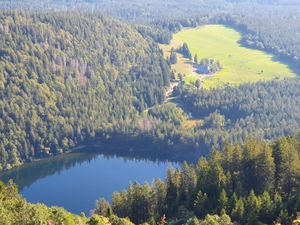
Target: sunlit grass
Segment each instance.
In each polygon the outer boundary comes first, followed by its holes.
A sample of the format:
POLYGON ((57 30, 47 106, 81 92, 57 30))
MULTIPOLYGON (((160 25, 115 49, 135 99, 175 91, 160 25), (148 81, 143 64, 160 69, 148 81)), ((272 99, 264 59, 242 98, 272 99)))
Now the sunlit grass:
MULTIPOLYGON (((176 48, 185 42, 187 43, 193 56, 197 53, 199 60, 202 58, 207 58, 219 60, 223 68, 221 71, 209 77, 202 78, 202 87, 208 88, 224 86, 225 85, 236 85, 249 82, 265 81, 275 79, 281 79, 295 76, 295 74, 287 65, 280 61, 274 60, 274 56, 263 51, 247 48, 240 45, 241 34, 234 29, 220 25, 208 25, 203 27, 191 29, 186 29, 174 35, 174 37, 170 45, 166 46, 162 46, 166 57, 169 53, 168 51, 173 47, 176 48)), ((178 63, 172 66, 172 69, 180 73, 185 74, 185 81, 191 83, 202 76, 194 73, 193 74, 193 69, 188 60, 183 58, 178 53, 178 63)))

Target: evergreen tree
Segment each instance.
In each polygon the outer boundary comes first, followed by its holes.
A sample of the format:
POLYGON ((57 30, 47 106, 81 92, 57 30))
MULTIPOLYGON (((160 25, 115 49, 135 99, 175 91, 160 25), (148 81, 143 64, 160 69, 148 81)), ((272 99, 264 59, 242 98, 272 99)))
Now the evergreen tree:
POLYGON ((258 223, 258 214, 260 210, 261 204, 260 200, 255 194, 253 190, 252 189, 249 195, 246 200, 245 212, 247 223, 248 224, 254 225, 258 223))
POLYGON ((183 44, 179 50, 179 51, 184 57, 189 59, 192 60, 192 55, 187 44, 188 43, 183 43, 183 44))
POLYGON ((268 192, 265 191, 261 197, 261 201, 260 220, 266 223, 266 224, 270 224, 276 219, 272 216, 273 214, 273 210, 274 204, 268 192))
POLYGON ((222 190, 219 197, 218 202, 219 213, 221 213, 222 210, 225 211, 226 214, 228 210, 229 201, 228 203, 228 198, 225 190, 223 188, 222 190))
POLYGON ((270 146, 266 144, 263 144, 262 150, 257 157, 256 176, 257 183, 256 185, 256 189, 255 189, 257 193, 261 193, 265 191, 269 192, 273 191, 275 176, 275 172, 274 174, 275 168, 274 159, 272 155, 272 150, 270 146))
POLYGON ((170 56, 169 62, 170 60, 170 64, 176 64, 177 62, 177 55, 174 49, 172 47, 171 51, 170 56))
POLYGON ((169 207, 169 209, 168 209, 170 213, 174 213, 176 210, 179 204, 180 196, 180 174, 178 170, 173 169, 169 169, 167 173, 167 181, 166 179, 167 185, 167 189, 166 202, 169 207))
POLYGON ((201 86, 201 82, 198 78, 195 82, 195 86, 198 90, 201 86))
POLYGON ((198 59, 198 55, 196 54, 195 53, 194 59, 194 63, 197 67, 199 60, 198 59))
POLYGON ((206 215, 209 210, 209 201, 208 197, 206 193, 202 193, 202 191, 199 191, 196 197, 194 204, 194 210, 195 214, 199 217, 202 217, 206 215))
POLYGON ((195 169, 193 167, 188 165, 186 161, 185 161, 182 166, 181 179, 180 185, 181 187, 181 202, 185 203, 185 205, 189 208, 191 207, 193 203, 191 200, 192 200, 194 196, 192 195, 195 193, 197 184, 197 177, 195 169))
POLYGON ((231 213, 231 215, 233 219, 234 220, 239 221, 241 222, 245 220, 245 208, 244 203, 242 199, 239 199, 236 203, 236 204, 233 209, 231 213))
POLYGON ((300 160, 299 156, 298 151, 295 147, 295 143, 293 139, 289 138, 282 138, 276 142, 274 150, 275 167, 275 187, 277 191, 289 194, 295 193, 299 190, 300 186, 300 178, 299 180, 300 172, 300 167, 299 160, 300 160))
POLYGON ((93 214, 95 214, 106 217, 110 217, 113 214, 112 209, 109 203, 103 198, 102 198, 96 203, 96 207, 93 211, 93 214))

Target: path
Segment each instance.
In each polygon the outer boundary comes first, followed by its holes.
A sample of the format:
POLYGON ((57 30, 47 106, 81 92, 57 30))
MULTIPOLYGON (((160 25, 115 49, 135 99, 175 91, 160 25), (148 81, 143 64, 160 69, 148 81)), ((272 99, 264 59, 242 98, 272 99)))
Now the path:
POLYGON ((166 103, 170 101, 172 99, 174 99, 174 97, 172 97, 175 87, 177 87, 178 86, 180 82, 178 81, 173 81, 175 82, 171 82, 169 87, 167 89, 165 93, 165 99, 164 103, 166 103))
MULTIPOLYGON (((174 99, 179 98, 177 97, 172 97, 175 87, 176 87, 181 83, 178 81, 174 81, 172 82, 171 80, 169 88, 168 86, 165 93, 165 98, 164 103, 163 101, 160 105, 166 104, 167 103, 174 99)), ((153 106, 146 109, 145 112, 146 112, 154 107, 159 106, 157 105, 153 105, 153 106)))

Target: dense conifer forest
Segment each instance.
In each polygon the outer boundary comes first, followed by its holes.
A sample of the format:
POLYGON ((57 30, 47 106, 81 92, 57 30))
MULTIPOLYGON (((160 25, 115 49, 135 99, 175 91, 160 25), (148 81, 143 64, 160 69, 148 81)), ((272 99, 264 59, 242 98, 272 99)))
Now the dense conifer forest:
MULTIPOLYGON (((299 51, 292 46, 298 46, 297 41, 297 17, 291 19, 275 17, 272 23, 262 26, 261 17, 255 17, 217 13, 178 19, 169 19, 168 16, 145 23, 131 26, 103 15, 70 11, 66 13, 32 13, 16 13, 3 12, 1 16, 1 70, 4 75, 1 80, 2 99, 7 98, 12 100, 3 102, 1 123, 7 125, 2 127, 0 153, 2 157, 1 169, 6 169, 35 158, 59 153, 96 136, 109 137, 116 132, 131 136, 140 136, 136 141, 146 140, 150 143, 155 140, 167 148, 177 146, 178 149, 189 147, 207 150, 212 146, 219 147, 225 141, 242 141, 255 133, 257 137, 270 139, 283 135, 294 133, 298 127, 297 108, 299 104, 295 101, 299 95, 295 86, 299 81, 284 81, 284 85, 273 83, 259 84, 264 88, 274 89, 278 86, 291 92, 283 93, 284 96, 275 95, 276 106, 259 105, 260 114, 250 111, 258 100, 255 95, 253 101, 244 104, 247 109, 236 109, 224 102, 222 108, 206 106, 206 114, 201 114, 192 101, 197 98, 182 87, 177 91, 184 103, 185 115, 172 123, 163 119, 173 114, 165 106, 155 107, 163 110, 166 115, 159 117, 150 112, 146 119, 142 113, 145 109, 165 101, 164 87, 169 85, 171 72, 155 42, 168 43, 174 33, 185 27, 192 27, 212 23, 222 23, 244 30, 243 44, 275 52, 282 57, 286 57, 292 61, 293 67, 297 69, 299 51), (190 112, 207 122, 202 126, 186 130, 184 120, 190 112), (264 107, 275 107, 280 110, 275 114, 263 112, 264 107), (294 109, 287 112, 281 111, 287 104, 294 109), (255 123, 245 127, 251 119, 254 115, 255 123), (217 119, 224 120, 221 125, 213 124, 217 119), (267 119, 264 124, 260 122, 262 117, 267 119), (30 108, 24 102, 31 102, 30 108), (96 29, 99 35, 93 35, 96 29), (17 47, 22 51, 16 52, 17 47), (269 27, 275 25, 277 29, 269 27), (290 25, 286 26, 288 20, 290 25)), ((231 88, 231 96, 238 97, 246 85, 237 89, 231 88)), ((221 94, 224 90, 215 90, 221 94)), ((267 92, 258 95, 264 96, 267 92)), ((205 97, 201 96, 200 101, 205 97)), ((266 12, 263 16, 268 16, 266 12)))
MULTIPOLYGON (((183 163, 181 169, 169 169, 165 180, 156 180, 149 184, 131 183, 127 190, 113 193, 111 203, 100 197, 90 215, 75 215, 62 208, 28 203, 18 192, 18 188, 12 182, 0 183, 0 225, 64 224, 115 225, 147 224, 151 225, 180 224, 194 225, 219 224, 291 224, 299 216, 300 208, 300 135, 300 82, 299 78, 246 84, 207 90, 201 87, 200 79, 195 85, 183 83, 181 74, 175 74, 170 65, 177 63, 177 53, 181 53, 193 61, 193 57, 186 43, 179 49, 172 49, 170 57, 166 61, 158 44, 169 44, 174 33, 186 28, 202 26, 208 24, 222 24, 236 29, 242 33, 241 46, 258 49, 274 54, 273 60, 283 60, 295 73, 300 74, 300 3, 296 0, 211 0, 172 0, 168 1, 158 0, 85 0, 39 1, 35 0, 19 1, 2 0, 0 7, 0 172, 34 160, 67 152, 82 144, 98 142, 99 146, 110 146, 109 151, 117 146, 122 149, 117 153, 123 156, 129 152, 142 157, 184 160, 191 152, 193 160, 183 163), (196 156, 204 155, 195 164, 196 156)), ((42 171, 37 176, 43 177, 60 170, 66 164, 57 162, 57 169, 42 171)), ((29 169, 24 174, 24 187, 28 184, 29 169)), ((75 157, 68 164, 83 160, 75 157)), ((47 164, 54 164, 50 159, 47 164)), ((217 71, 224 65, 219 65, 217 71)))
POLYGON ((97 134, 113 129, 114 125, 132 118, 145 108, 164 101, 164 87, 169 84, 169 68, 163 59, 157 46, 149 40, 145 40, 139 33, 126 24, 110 18, 76 13, 27 14, 23 13, 1 13, 0 20, 1 39, 0 44, 1 67, 0 94, 1 98, 0 143, 1 169, 5 169, 33 158, 59 153, 69 149, 89 137, 93 137, 97 134))
POLYGON ((218 224, 222 225, 239 224, 271 224, 275 222, 282 224, 291 224, 295 220, 300 209, 300 163, 300 146, 299 137, 285 137, 269 143, 252 139, 247 141, 244 145, 234 144, 225 144, 221 151, 213 150, 208 158, 201 157, 197 164, 183 164, 181 169, 168 169, 166 181, 156 180, 151 184, 146 184, 133 183, 129 185, 128 190, 114 193, 111 204, 104 199, 100 199, 96 204, 91 216, 88 218, 83 214, 79 216, 70 213, 61 208, 55 207, 49 208, 41 204, 30 204, 19 195, 16 186, 10 182, 6 185, 0 182, 0 224, 8 225, 13 224, 87 224, 91 225, 118 224, 147 224, 151 225, 158 224, 218 224))
POLYGON ((229 143, 241 142, 250 137, 271 140, 277 137, 294 133, 299 130, 300 114, 298 100, 300 96, 299 90, 300 86, 299 79, 290 79, 292 80, 264 82, 253 84, 247 84, 236 87, 228 87, 221 89, 209 90, 193 88, 186 86, 177 87, 176 91, 180 97, 182 104, 186 107, 186 111, 191 112, 194 118, 202 119, 203 123, 194 129, 196 136, 201 136, 201 132, 206 134, 202 136, 207 140, 208 146, 213 145, 217 146, 221 142, 231 142, 229 143))
MULTIPOLYGON (((271 224, 275 222, 283 224, 291 224, 292 219, 296 217, 300 209, 300 189, 299 138, 285 137, 271 143, 253 140, 249 140, 243 145, 225 145, 221 151, 212 151, 208 158, 200 158, 196 165, 183 164, 181 170, 175 169, 168 170, 166 181, 156 180, 151 185, 147 183, 142 185, 138 183, 131 184, 126 191, 113 193, 112 211, 120 216, 128 216, 136 224, 146 223, 153 224, 159 223, 162 214, 175 224, 232 224, 236 222, 240 224, 271 224), (200 219, 204 219, 210 214, 222 215, 215 223, 201 223, 200 219)), ((99 203, 97 212, 104 205, 99 203)))

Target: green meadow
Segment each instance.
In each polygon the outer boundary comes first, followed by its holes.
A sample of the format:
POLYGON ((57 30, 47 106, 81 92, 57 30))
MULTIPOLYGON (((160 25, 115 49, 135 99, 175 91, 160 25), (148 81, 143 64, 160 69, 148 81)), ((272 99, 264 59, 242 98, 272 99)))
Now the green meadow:
POLYGON ((192 29, 186 29, 174 35, 174 37, 170 45, 161 47, 167 56, 168 50, 173 47, 177 48, 182 43, 187 43, 193 56, 197 53, 199 60, 206 58, 219 60, 223 68, 222 70, 215 74, 208 76, 204 76, 196 73, 189 60, 179 56, 177 65, 172 66, 176 72, 185 74, 184 80, 191 83, 198 79, 202 79, 202 86, 206 88, 212 88, 227 85, 236 85, 247 82, 268 81, 266 80, 289 78, 296 76, 294 72, 288 67, 288 65, 274 59, 275 56, 260 50, 256 50, 244 47, 239 44, 241 37, 241 33, 231 28, 220 25, 209 25, 192 29))

